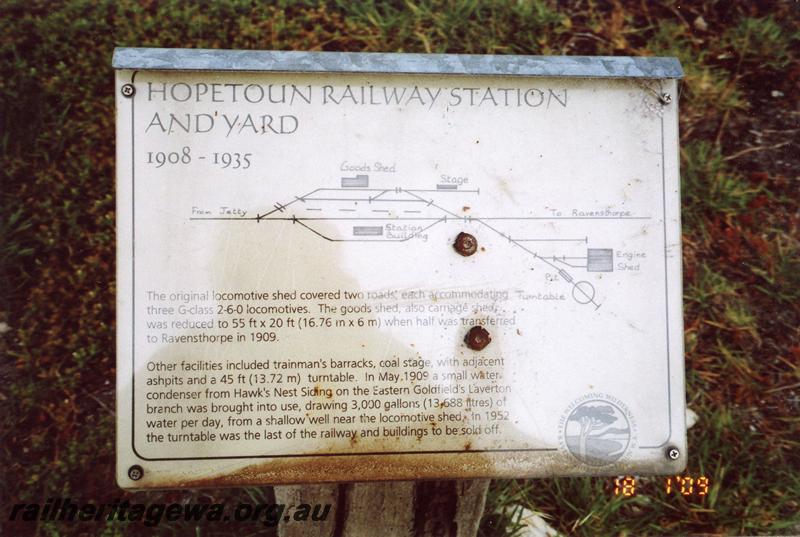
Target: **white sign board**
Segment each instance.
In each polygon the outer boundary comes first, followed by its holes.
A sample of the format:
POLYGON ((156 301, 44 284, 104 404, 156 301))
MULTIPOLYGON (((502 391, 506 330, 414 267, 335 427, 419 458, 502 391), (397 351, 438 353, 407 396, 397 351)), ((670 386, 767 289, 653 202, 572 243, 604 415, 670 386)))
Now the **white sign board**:
POLYGON ((207 485, 440 478, 675 473, 686 461, 678 156, 677 62, 666 59, 561 59, 396 55, 214 52, 125 49, 117 51, 118 347, 118 482, 124 488, 195 487, 207 485), (673 69, 660 76, 648 72, 665 65, 673 69))

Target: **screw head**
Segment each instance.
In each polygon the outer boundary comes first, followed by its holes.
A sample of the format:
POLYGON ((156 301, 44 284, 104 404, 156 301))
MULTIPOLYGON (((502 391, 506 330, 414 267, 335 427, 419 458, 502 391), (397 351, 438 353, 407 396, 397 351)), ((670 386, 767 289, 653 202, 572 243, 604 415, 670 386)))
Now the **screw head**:
POLYGON ((144 476, 144 472, 143 468, 139 465, 132 465, 128 470, 128 476, 131 480, 136 481, 140 480, 144 476))
POLYGON ((672 101, 672 97, 670 93, 662 93, 659 97, 660 102, 665 105, 669 105, 672 101))
POLYGON ((491 338, 489 332, 481 326, 474 326, 469 330, 464 339, 465 343, 470 349, 478 351, 482 350, 491 343, 491 338))
POLYGON ((457 236, 453 245, 456 251, 463 256, 472 256, 477 250, 478 245, 477 240, 473 235, 462 232, 457 236))
POLYGON ((671 446, 667 448, 666 453, 667 458, 672 461, 678 460, 680 456, 680 452, 677 447, 671 446))
POLYGON ((121 88, 121 94, 125 97, 129 98, 134 96, 135 92, 135 88, 132 84, 126 83, 128 84, 124 84, 121 88))

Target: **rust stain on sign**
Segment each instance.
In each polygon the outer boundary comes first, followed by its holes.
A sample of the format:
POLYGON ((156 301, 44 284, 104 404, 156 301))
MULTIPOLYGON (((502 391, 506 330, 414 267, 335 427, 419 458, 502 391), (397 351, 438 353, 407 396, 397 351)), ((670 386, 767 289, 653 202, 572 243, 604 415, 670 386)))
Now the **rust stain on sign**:
POLYGON ((477 250, 478 246, 477 239, 472 235, 461 231, 457 236, 454 243, 455 250, 461 255, 467 257, 473 255, 477 250))
POLYGON ((468 347, 473 350, 480 351, 487 347, 492 340, 488 331, 481 326, 473 326, 467 333, 464 340, 468 347))

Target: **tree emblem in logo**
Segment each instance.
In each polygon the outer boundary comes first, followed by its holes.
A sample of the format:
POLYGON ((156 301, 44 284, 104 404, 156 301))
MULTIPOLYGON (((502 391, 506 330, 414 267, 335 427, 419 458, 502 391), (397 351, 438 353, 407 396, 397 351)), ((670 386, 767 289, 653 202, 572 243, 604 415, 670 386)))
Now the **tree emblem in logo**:
POLYGON ((594 466, 600 466, 612 463, 618 460, 626 451, 630 442, 631 435, 630 424, 624 413, 616 406, 608 401, 600 400, 593 400, 582 403, 571 412, 566 421, 564 434, 567 448, 581 462, 594 466))

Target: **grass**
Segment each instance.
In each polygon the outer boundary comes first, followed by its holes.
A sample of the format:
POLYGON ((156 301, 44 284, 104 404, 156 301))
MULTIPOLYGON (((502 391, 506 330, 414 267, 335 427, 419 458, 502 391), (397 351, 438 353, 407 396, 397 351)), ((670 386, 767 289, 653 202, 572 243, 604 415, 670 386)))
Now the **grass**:
MULTIPOLYGON (((4 0, 0 6, 0 321, 11 328, 0 337, 0 400, 5 411, 0 416, 0 490, 5 503, 68 495, 98 501, 124 496, 114 484, 114 115, 110 61, 113 46, 216 47, 222 48, 528 54, 672 55, 680 57, 687 75, 681 89, 681 131, 683 192, 687 398, 700 420, 689 432, 691 460, 687 474, 709 476, 712 489, 702 502, 667 495, 654 477, 640 480, 642 493, 632 498, 614 498, 609 479, 504 480, 493 483, 481 533, 486 536, 518 534, 523 507, 543 514, 562 533, 584 535, 797 533, 800 529, 800 423, 800 242, 798 124, 800 17, 793 3, 719 2, 636 2, 469 0, 274 2, 224 1, 201 8, 178 2, 4 0)), ((246 500, 264 490, 234 490, 145 494, 136 497, 165 501, 246 500)), ((45 524, 34 529, 39 536, 75 532, 79 529, 45 524)), ((117 535, 139 530, 118 525, 92 529, 96 534, 117 535)), ((164 525, 161 534, 184 534, 194 528, 164 525)), ((198 535, 213 535, 213 529, 200 528, 198 535)))

